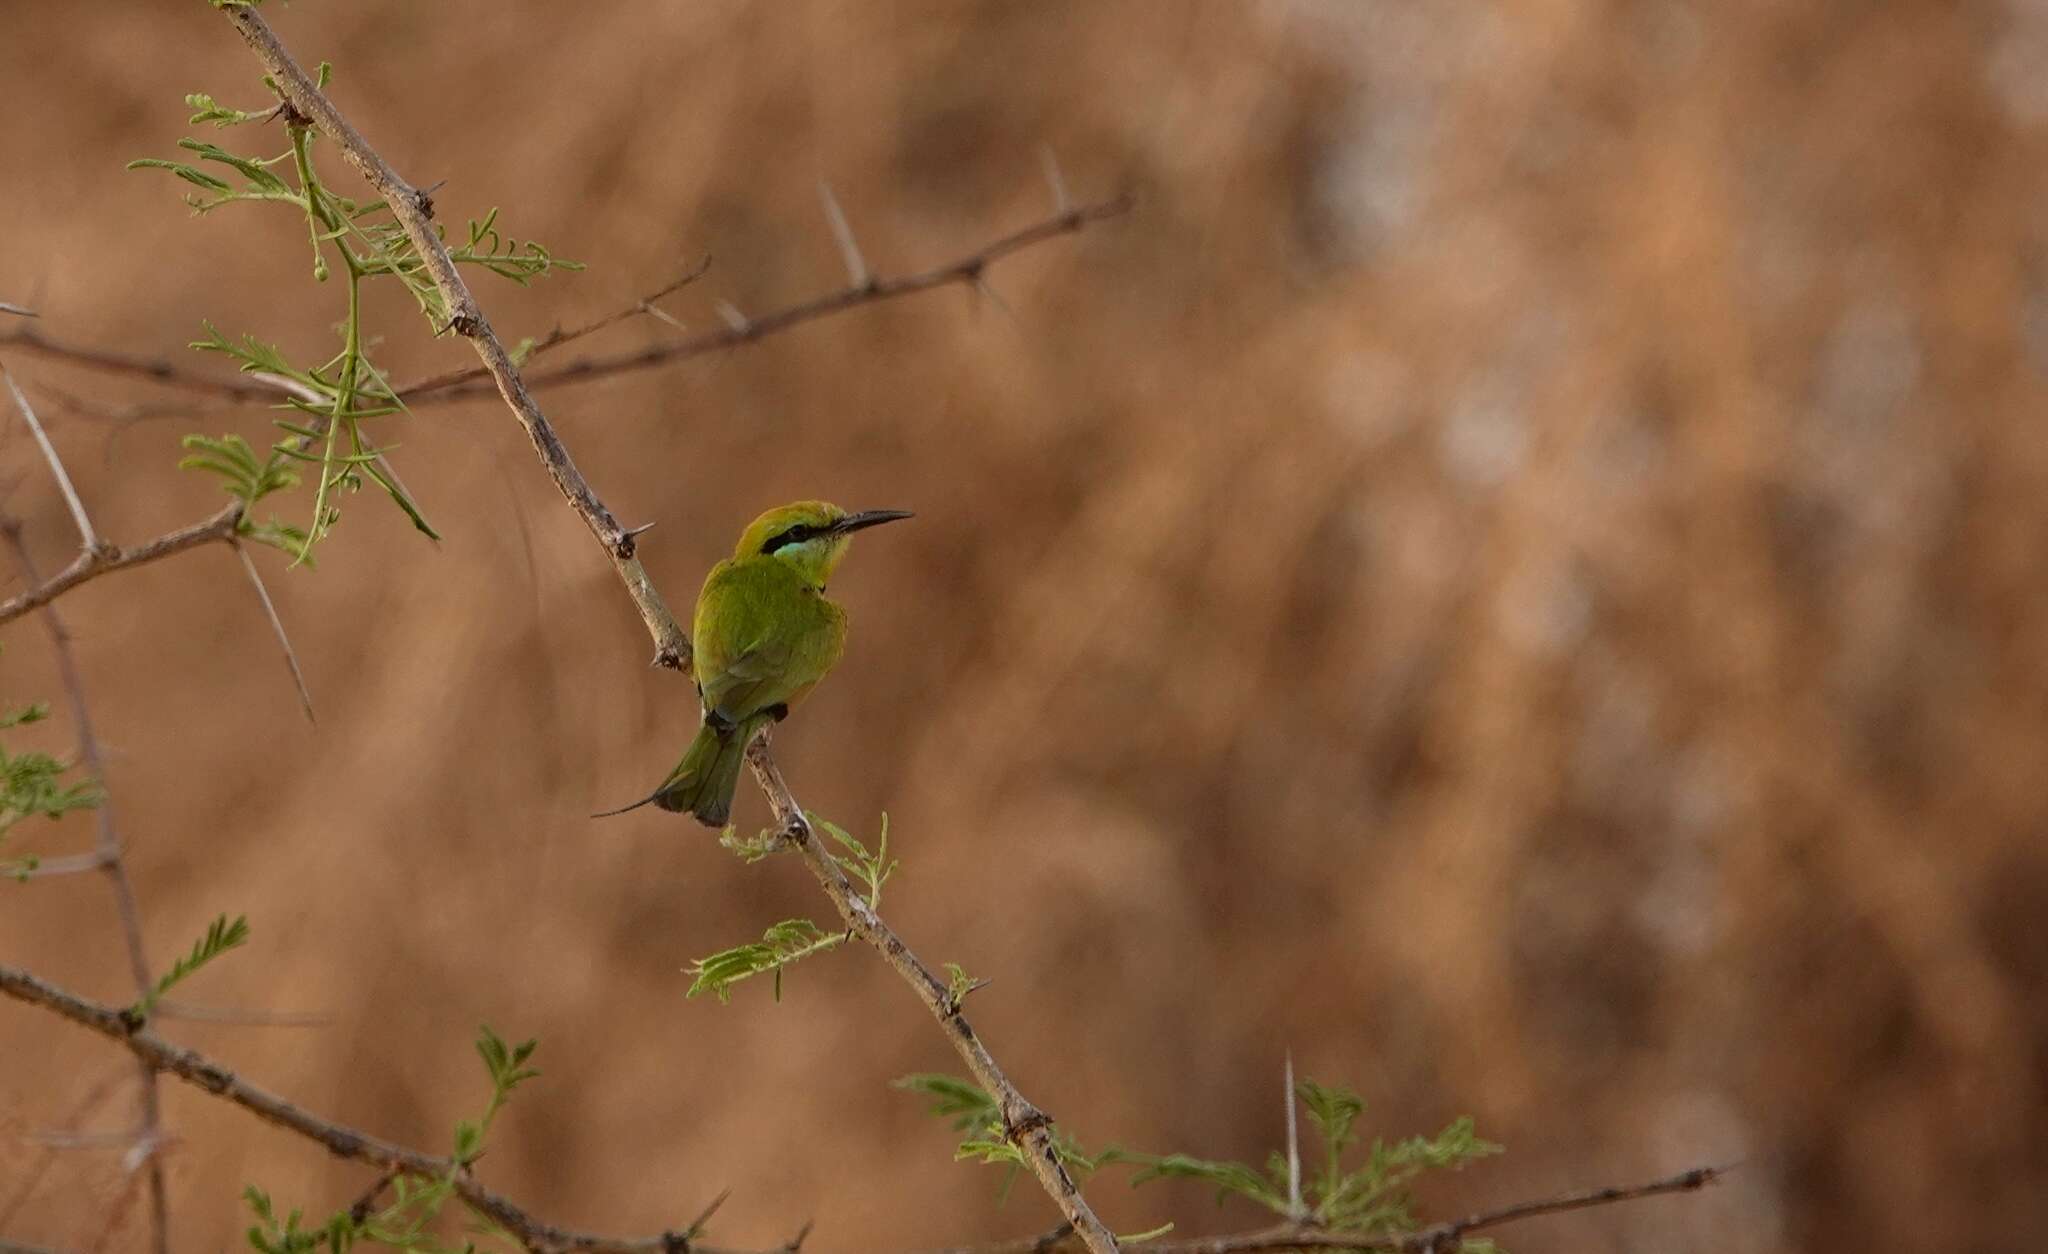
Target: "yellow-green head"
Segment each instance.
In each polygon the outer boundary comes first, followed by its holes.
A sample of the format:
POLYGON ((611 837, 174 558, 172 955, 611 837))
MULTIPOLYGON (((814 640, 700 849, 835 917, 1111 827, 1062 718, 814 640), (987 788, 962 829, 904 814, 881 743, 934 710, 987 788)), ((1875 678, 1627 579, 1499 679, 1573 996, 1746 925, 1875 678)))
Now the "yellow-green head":
POLYGON ((764 512, 747 527, 734 551, 734 559, 741 560, 764 555, 790 564, 810 586, 823 588, 848 548, 852 532, 880 524, 913 516, 908 511, 878 510, 850 513, 826 501, 799 501, 764 512))

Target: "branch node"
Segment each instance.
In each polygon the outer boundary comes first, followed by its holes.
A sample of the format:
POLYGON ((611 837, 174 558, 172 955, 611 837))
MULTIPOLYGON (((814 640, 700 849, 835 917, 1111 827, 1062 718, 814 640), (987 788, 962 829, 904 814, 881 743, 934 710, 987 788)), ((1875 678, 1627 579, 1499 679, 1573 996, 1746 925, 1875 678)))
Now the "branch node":
POLYGON ((1032 1245, 1032 1254, 1047 1254, 1056 1249, 1075 1232, 1073 1225, 1069 1222, 1064 1221, 1039 1237, 1032 1245))
POLYGON ((1052 1117, 1029 1102, 1021 1102, 1021 1111, 1014 1113, 1005 1111, 1004 1126, 1005 1139, 1019 1147, 1032 1133, 1051 1128, 1053 1121, 1052 1117))
POLYGON ((637 554, 637 537, 652 529, 657 524, 651 521, 635 527, 619 530, 608 546, 616 559, 623 561, 632 559, 637 554))
POLYGON ((350 1207, 348 1212, 352 1222, 359 1225, 366 1221, 375 1208, 375 1203, 384 1190, 394 1181, 397 1175, 396 1171, 385 1171, 366 1189, 350 1207))
POLYGON ((683 1244, 682 1248, 686 1249, 689 1241, 703 1233, 709 1221, 730 1197, 731 1190, 728 1188, 723 1190, 710 1201, 679 1236, 683 1244))

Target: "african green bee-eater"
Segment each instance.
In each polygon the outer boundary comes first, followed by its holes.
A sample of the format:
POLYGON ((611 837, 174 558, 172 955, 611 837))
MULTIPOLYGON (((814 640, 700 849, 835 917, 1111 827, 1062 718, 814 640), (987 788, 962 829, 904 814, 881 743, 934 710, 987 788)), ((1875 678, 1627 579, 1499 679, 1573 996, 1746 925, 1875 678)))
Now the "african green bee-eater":
POLYGON ((652 802, 664 810, 689 813, 714 828, 726 824, 746 749, 764 724, 782 719, 840 660, 846 629, 845 611, 824 595, 827 582, 849 547, 851 532, 912 516, 908 511, 880 510, 850 513, 823 501, 802 501, 764 512, 746 528, 732 556, 712 569, 697 600, 693 625, 694 671, 703 710, 700 730, 678 764, 652 795, 635 804, 592 817, 621 813, 652 802))

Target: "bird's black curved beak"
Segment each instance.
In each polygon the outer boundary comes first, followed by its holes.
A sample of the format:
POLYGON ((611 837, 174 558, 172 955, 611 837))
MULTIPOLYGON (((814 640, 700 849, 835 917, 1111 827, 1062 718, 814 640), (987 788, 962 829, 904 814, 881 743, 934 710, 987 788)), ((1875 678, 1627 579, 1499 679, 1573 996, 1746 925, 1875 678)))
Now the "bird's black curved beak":
POLYGON ((913 512, 901 510, 869 510, 851 514, 834 524, 830 529, 833 534, 845 534, 885 523, 914 517, 913 512))

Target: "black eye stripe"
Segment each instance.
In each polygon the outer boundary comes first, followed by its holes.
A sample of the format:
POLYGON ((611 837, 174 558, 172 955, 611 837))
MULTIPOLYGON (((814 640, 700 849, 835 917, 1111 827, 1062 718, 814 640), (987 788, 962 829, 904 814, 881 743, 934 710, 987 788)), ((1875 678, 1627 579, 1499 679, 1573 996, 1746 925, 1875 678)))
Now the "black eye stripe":
POLYGON ((787 545, 802 543, 814 537, 820 529, 808 524, 798 524, 769 538, 761 550, 765 554, 770 554, 787 545))

